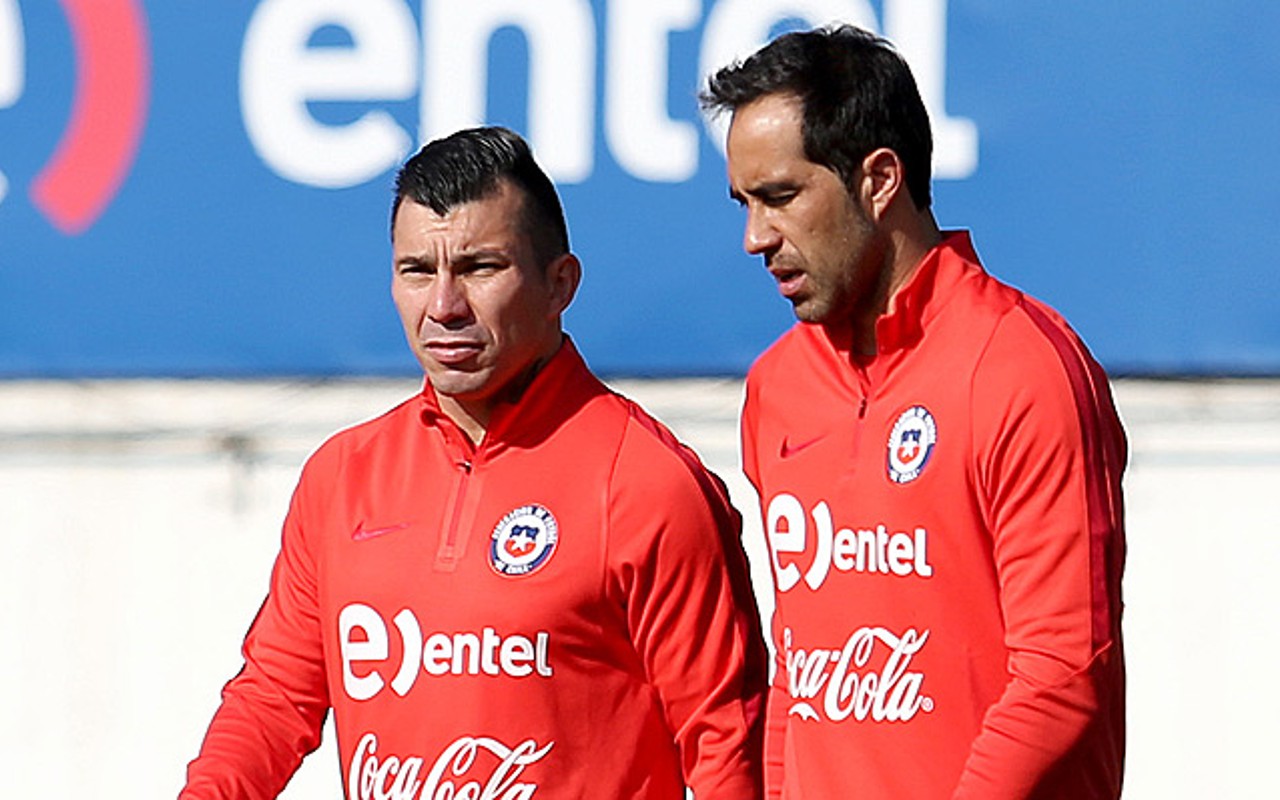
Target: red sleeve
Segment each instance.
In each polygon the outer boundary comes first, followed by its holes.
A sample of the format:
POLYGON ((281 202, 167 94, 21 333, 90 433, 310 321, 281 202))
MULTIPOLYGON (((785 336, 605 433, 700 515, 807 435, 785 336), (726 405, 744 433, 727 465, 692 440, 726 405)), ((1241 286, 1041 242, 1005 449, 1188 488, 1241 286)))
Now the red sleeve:
MULTIPOLYGON (((784 652, 780 639, 781 623, 779 613, 775 607, 771 627, 774 645, 773 677, 769 688, 763 747, 765 796, 770 800, 777 800, 781 797, 785 760, 786 710, 789 697, 784 683, 787 673, 781 659, 784 652)), ((757 454, 757 432, 756 428, 758 399, 755 390, 756 382, 749 377, 746 383, 745 398, 740 423, 741 447, 743 472, 759 495, 759 470, 757 454)))
POLYGON ((318 617, 315 562, 304 538, 301 487, 295 494, 284 526, 282 546, 272 572, 269 593, 243 644, 244 668, 223 688, 222 702, 211 723, 197 758, 190 763, 180 800, 255 800, 279 795, 305 756, 319 746, 322 725, 329 706, 318 617))
POLYGON ((749 376, 745 384, 744 401, 740 421, 742 464, 744 474, 759 494, 760 479, 757 452, 757 435, 758 401, 755 388, 755 381, 749 376))
POLYGON ((785 652, 781 645, 779 632, 782 626, 778 613, 775 608, 772 628, 773 633, 775 660, 773 676, 769 691, 764 738, 764 767, 765 797, 769 800, 780 800, 784 783, 787 722, 787 711, 791 698, 785 683, 787 673, 781 654, 785 652))
POLYGON ((661 704, 679 750, 685 782, 699 800, 756 800, 761 797, 760 754, 766 672, 766 657, 741 539, 741 518, 729 503, 725 486, 681 447, 632 448, 624 441, 622 461, 610 499, 610 567, 625 609, 632 643, 661 704))
POLYGON ((1082 798, 1111 797, 1118 793, 1123 741, 1123 668, 1119 632, 1119 585, 1124 547, 1120 479, 1125 457, 1124 435, 1114 411, 1105 375, 1061 321, 1034 305, 1008 317, 974 376, 975 440, 979 489, 992 535, 1011 678, 1000 700, 987 711, 953 797, 990 799, 1059 796, 1059 787, 1096 773, 1101 762, 1115 787, 1074 788, 1067 796, 1082 798), (1027 358, 1027 341, 1045 341, 1045 358, 1027 358), (1089 760, 1091 771, 1071 768, 1074 759, 1089 760))

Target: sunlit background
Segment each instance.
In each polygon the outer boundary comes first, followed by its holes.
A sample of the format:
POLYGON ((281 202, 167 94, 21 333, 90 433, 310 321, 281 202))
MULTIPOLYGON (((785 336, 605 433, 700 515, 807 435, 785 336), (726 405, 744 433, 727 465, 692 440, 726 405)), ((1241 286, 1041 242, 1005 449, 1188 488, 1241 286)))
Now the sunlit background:
MULTIPOLYGON (((332 431, 382 411, 419 385, 389 300, 388 212, 393 171, 418 142, 481 121, 521 130, 560 187, 586 280, 566 324, 591 365, 671 424, 727 480, 744 515, 762 613, 771 611, 768 563, 749 485, 739 475, 735 427, 743 372, 791 318, 760 265, 740 252, 741 214, 727 196, 719 126, 696 110, 700 76, 785 29, 843 18, 888 35, 913 65, 935 127, 935 210, 943 227, 968 227, 989 269, 1062 310, 1111 373, 1133 449, 1127 483, 1129 564, 1125 589, 1130 708, 1126 798, 1271 797, 1270 745, 1280 740, 1280 702, 1268 687, 1280 649, 1280 272, 1269 263, 1280 247, 1280 47, 1280 6, 1271 3, 1033 4, 1002 0, 258 0, 221 4, 136 0, 0 0, 0 639, 0 797, 164 797, 176 794, 263 594, 285 507, 302 459, 332 431)), ((331 740, 303 766, 286 798, 339 798, 341 775, 331 740)))

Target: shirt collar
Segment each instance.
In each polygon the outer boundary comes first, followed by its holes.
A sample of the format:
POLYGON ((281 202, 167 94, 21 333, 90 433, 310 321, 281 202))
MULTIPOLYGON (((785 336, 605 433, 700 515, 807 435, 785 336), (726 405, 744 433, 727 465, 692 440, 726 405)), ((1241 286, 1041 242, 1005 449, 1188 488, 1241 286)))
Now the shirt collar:
POLYGON ((573 342, 566 333, 560 348, 533 378, 519 396, 499 403, 493 410, 485 435, 479 445, 473 445, 465 434, 440 408, 438 396, 429 381, 425 380, 420 396, 423 423, 439 428, 450 445, 468 454, 479 454, 490 457, 510 447, 532 447, 544 439, 577 411, 592 395, 608 391, 591 374, 573 342))
POLYGON ((876 324, 877 349, 881 353, 890 352, 908 347, 918 342, 923 334, 924 325, 938 312, 952 293, 946 290, 961 279, 969 267, 981 269, 968 232, 962 231, 944 231, 942 240, 926 254, 913 274, 891 299, 890 310, 878 318, 876 324))

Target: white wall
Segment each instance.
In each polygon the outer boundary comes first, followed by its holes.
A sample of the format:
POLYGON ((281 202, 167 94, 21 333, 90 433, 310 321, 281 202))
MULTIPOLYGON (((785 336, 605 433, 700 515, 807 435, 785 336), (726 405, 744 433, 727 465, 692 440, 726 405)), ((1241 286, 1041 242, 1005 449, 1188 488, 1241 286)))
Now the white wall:
MULTIPOLYGON (((379 411, 417 390, 415 382, 0 382, 0 796, 131 798, 175 796, 225 681, 239 668, 239 641, 262 599, 282 517, 300 463, 327 433, 379 411)), ((1125 586, 1130 710, 1126 798, 1271 797, 1271 746, 1280 739, 1280 694, 1270 690, 1280 652, 1280 382, 1120 382, 1115 389, 1133 446, 1127 482, 1129 557, 1125 586)), ((738 473, 735 422, 741 387, 736 381, 619 382, 676 430, 725 478, 749 521, 748 545, 767 612, 768 574, 750 489, 738 473)), ((300 771, 285 798, 338 798, 341 773, 329 742, 300 771)))

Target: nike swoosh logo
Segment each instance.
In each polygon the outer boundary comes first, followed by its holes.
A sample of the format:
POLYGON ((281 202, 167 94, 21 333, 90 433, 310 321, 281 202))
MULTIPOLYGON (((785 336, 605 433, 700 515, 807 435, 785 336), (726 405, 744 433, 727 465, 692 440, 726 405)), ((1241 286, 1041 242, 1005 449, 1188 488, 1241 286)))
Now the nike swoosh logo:
POLYGON ((351 537, 353 541, 364 541, 405 529, 411 526, 409 523, 403 523, 387 526, 369 528, 365 527, 365 523, 363 521, 358 524, 356 528, 352 533, 351 537))
POLYGON ((784 459, 790 458, 804 450, 816 444, 826 438, 825 434, 792 445, 788 438, 784 437, 780 450, 780 456, 784 459))

